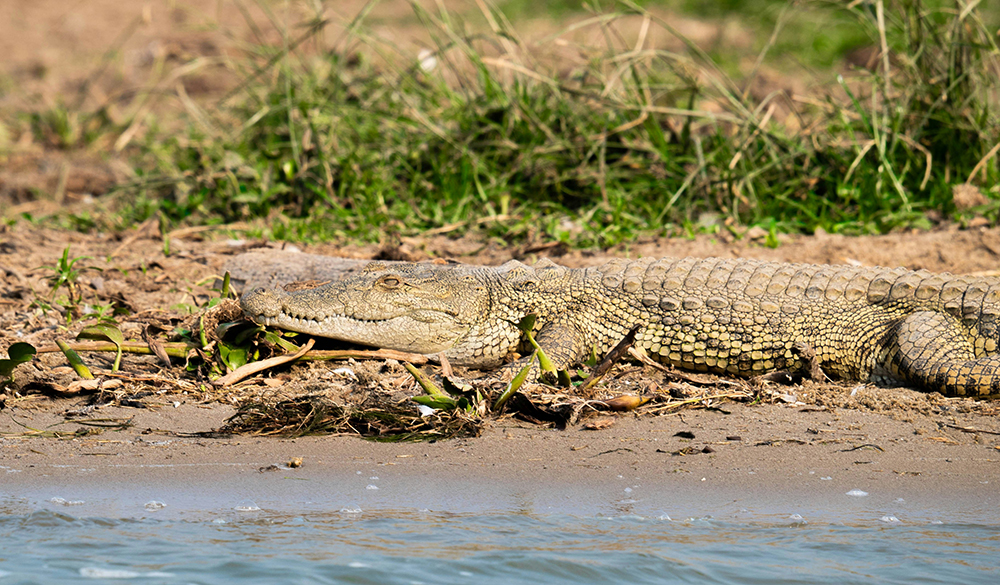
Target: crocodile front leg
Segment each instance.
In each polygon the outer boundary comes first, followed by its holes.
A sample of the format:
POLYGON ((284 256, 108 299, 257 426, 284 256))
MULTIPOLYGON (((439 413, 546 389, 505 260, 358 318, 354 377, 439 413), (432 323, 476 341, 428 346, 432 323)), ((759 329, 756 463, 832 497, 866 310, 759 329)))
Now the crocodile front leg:
POLYGON ((949 314, 930 311, 919 311, 909 315, 900 322, 892 333, 884 356, 879 362, 885 366, 892 375, 888 379, 882 378, 879 372, 873 372, 872 380, 884 382, 899 381, 915 386, 939 391, 946 395, 967 395, 980 396, 1000 393, 1000 355, 990 355, 977 358, 972 340, 958 319, 949 314))

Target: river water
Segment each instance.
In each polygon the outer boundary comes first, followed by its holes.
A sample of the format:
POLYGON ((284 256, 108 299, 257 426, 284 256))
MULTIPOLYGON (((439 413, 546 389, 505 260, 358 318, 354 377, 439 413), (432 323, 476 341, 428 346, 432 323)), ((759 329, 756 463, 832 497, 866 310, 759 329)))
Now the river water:
POLYGON ((829 497, 799 501, 683 496, 651 492, 625 478, 603 491, 553 486, 549 492, 498 494, 497 485, 428 485, 427 481, 388 480, 360 472, 349 481, 308 488, 291 479, 252 498, 209 486, 104 485, 58 486, 0 491, 0 584, 117 583, 172 584, 455 583, 480 585, 523 582, 552 583, 1000 583, 1000 524, 995 503, 928 505, 926 500, 912 502, 893 494, 868 494, 856 489, 829 497))

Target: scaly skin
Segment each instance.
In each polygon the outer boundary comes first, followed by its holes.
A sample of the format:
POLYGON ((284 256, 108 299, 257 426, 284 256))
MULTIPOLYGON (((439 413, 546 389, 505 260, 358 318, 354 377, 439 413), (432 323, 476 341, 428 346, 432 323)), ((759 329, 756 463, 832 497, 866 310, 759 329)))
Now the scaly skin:
POLYGON ((257 288, 242 297, 243 312, 259 323, 367 345, 433 355, 442 352, 453 363, 477 367, 494 367, 519 346, 518 322, 527 314, 536 314, 535 338, 560 370, 587 357, 594 347, 599 355, 611 349, 634 325, 642 325, 634 343, 659 361, 690 370, 751 376, 775 370, 809 371, 808 347, 828 376, 939 391, 947 395, 986 395, 1000 392, 1000 320, 1000 278, 978 278, 895 269, 774 263, 737 259, 667 259, 615 260, 598 268, 568 269, 544 260, 532 268, 513 261, 496 268, 426 264, 368 265, 361 273, 318 288, 291 293, 257 288))

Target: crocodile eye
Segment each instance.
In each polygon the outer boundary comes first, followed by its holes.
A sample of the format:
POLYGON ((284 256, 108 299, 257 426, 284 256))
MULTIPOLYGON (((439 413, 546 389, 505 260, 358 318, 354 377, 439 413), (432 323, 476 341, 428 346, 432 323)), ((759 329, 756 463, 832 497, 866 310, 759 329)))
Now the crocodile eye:
POLYGON ((401 280, 395 276, 386 276, 381 278, 379 282, 383 285, 389 288, 396 288, 401 284, 401 280))

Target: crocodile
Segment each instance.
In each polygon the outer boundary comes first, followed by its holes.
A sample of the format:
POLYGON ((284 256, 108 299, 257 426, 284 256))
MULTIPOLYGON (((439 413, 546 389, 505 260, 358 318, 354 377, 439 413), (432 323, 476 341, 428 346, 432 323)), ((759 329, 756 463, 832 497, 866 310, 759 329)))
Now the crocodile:
POLYGON ((983 396, 1000 392, 1000 278, 844 265, 817 265, 714 258, 647 258, 636 260, 617 259, 598 267, 570 269, 544 259, 532 267, 513 260, 498 267, 421 263, 372 263, 341 280, 297 292, 255 287, 240 298, 244 314, 258 323, 355 343, 434 356, 442 353, 451 363, 480 368, 496 367, 517 350, 522 337, 517 324, 528 314, 536 315, 534 337, 559 370, 607 351, 638 325, 634 343, 658 361, 683 369, 751 377, 773 371, 814 372, 816 364, 831 378, 865 381, 885 386, 906 386, 953 396, 983 396))

